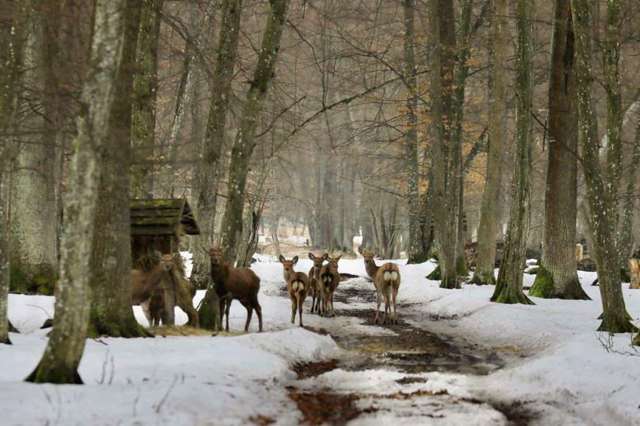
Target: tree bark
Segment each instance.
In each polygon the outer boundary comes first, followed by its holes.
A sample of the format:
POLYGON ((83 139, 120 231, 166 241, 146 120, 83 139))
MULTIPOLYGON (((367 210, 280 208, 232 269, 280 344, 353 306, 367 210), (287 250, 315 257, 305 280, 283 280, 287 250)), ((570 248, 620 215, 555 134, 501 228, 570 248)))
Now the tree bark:
POLYGON ((208 249, 214 245, 214 229, 217 206, 217 192, 220 178, 223 174, 224 163, 223 158, 226 136, 226 124, 232 90, 233 71, 237 61, 238 42, 241 23, 242 0, 224 0, 222 7, 222 15, 217 56, 212 85, 215 90, 215 96, 211 96, 211 102, 204 141, 199 141, 200 155, 194 182, 194 206, 198 219, 201 233, 197 242, 198 247, 194 252, 194 275, 192 279, 197 283, 200 288, 209 287, 210 279, 208 249))
POLYGON ((158 85, 158 52, 160 32, 161 16, 164 0, 140 0, 139 32, 137 38, 136 64, 133 85, 133 104, 132 113, 131 136, 135 161, 132 176, 132 190, 134 198, 153 198, 154 184, 154 166, 156 108, 158 85))
POLYGON ((27 380, 35 382, 68 383, 83 383, 77 370, 84 350, 89 314, 88 283, 91 276, 90 260, 94 236, 94 216, 98 199, 98 183, 104 164, 101 158, 111 139, 109 122, 111 118, 113 104, 117 95, 116 85, 124 38, 124 0, 97 0, 91 58, 93 69, 83 87, 80 112, 77 124, 77 136, 73 145, 73 153, 68 179, 70 188, 64 198, 65 220, 62 241, 61 275, 56 290, 54 326, 42 359, 27 380))
POLYGON ((16 129, 20 134, 17 156, 13 164, 11 183, 11 224, 12 276, 21 277, 23 282, 15 282, 11 284, 19 291, 34 291, 48 293, 53 289, 58 262, 57 243, 57 209, 55 181, 55 161, 51 161, 56 157, 55 134, 46 131, 46 121, 41 109, 45 103, 44 19, 42 6, 38 1, 31 0, 23 2, 25 16, 24 23, 27 27, 24 36, 23 63, 18 108, 21 112, 20 122, 16 129))
POLYGON ((418 103, 417 82, 417 67, 415 57, 415 0, 403 0, 404 20, 404 63, 403 78, 407 93, 406 108, 406 127, 404 140, 407 181, 408 230, 408 263, 420 263, 427 260, 428 254, 423 252, 419 239, 420 213, 419 176, 417 118, 418 103))
POLYGON ((529 200, 529 182, 531 139, 531 121, 533 86, 532 64, 531 13, 531 0, 517 0, 517 30, 518 36, 517 63, 516 152, 516 168, 512 188, 513 193, 508 231, 504 250, 504 254, 497 281, 495 291, 491 300, 500 303, 516 303, 533 304, 522 290, 523 266, 525 261, 526 239, 528 228, 529 200))
POLYGON ((275 64, 277 59, 281 38, 284 28, 289 0, 270 0, 271 9, 264 34, 256 68, 245 100, 236 138, 231 155, 230 171, 227 192, 228 198, 222 224, 222 248, 227 259, 235 260, 238 240, 242 235, 245 191, 250 162, 256 143, 256 133, 257 121, 262 109, 263 103, 275 72, 275 64))
POLYGON ((508 20, 509 12, 507 0, 493 0, 493 8, 491 34, 491 84, 489 96, 489 137, 485 185, 481 203, 481 213, 477 240, 478 244, 476 268, 472 282, 479 285, 495 284, 496 241, 499 230, 498 224, 501 201, 500 193, 502 178, 502 169, 503 153, 506 142, 507 114, 507 75, 509 36, 508 20))
MULTIPOLYGON (((605 173, 599 163, 598 126, 593 106, 591 91, 593 79, 592 70, 592 48, 591 44, 592 6, 588 0, 572 0, 572 14, 576 43, 576 63, 577 103, 579 122, 579 138, 583 154, 583 165, 589 205, 589 222, 593 238, 593 252, 598 271, 599 285, 604 311, 599 330, 615 333, 635 330, 627 316, 620 280, 620 261, 615 239, 615 224, 617 208, 612 192, 615 190, 610 179, 615 177, 615 173, 605 173)), ((608 7, 619 7, 618 0, 611 0, 608 7)), ((608 171, 616 170, 615 166, 609 166, 608 171)), ((616 156, 612 155, 607 157, 614 161, 616 156)), ((609 96, 608 101, 613 101, 609 96)))
POLYGON ((460 284, 457 277, 456 259, 458 236, 458 221, 459 183, 458 174, 461 168, 461 146, 452 137, 453 110, 452 101, 454 86, 454 61, 456 50, 454 13, 452 2, 443 0, 431 0, 432 40, 432 53, 430 58, 432 66, 431 81, 432 118, 434 123, 434 156, 433 160, 434 174, 434 197, 439 206, 435 215, 436 229, 440 250, 441 288, 459 288, 460 284))
POLYGON ((577 117, 575 100, 576 96, 574 65, 574 39, 570 0, 556 0, 553 30, 549 93, 548 99, 549 105, 548 130, 549 134, 547 175, 546 179, 544 243, 542 261, 538 274, 529 294, 536 297, 585 300, 589 298, 582 288, 577 276, 575 251, 576 237, 577 202, 577 117))
POLYGON ((141 9, 138 0, 126 0, 125 9, 124 45, 115 87, 116 95, 108 123, 110 140, 101 157, 104 167, 98 186, 98 204, 95 214, 95 235, 91 255, 91 287, 92 293, 90 334, 120 337, 137 337, 150 335, 135 320, 131 305, 131 289, 130 274, 132 261, 131 256, 130 227, 130 187, 129 174, 131 154, 131 127, 133 71, 135 65, 136 47, 141 9))

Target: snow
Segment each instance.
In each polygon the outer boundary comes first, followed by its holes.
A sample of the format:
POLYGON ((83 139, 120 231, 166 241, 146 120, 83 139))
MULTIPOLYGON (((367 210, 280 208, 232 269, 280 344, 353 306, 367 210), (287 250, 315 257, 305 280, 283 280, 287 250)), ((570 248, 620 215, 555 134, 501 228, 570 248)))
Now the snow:
MULTIPOLYGON (((264 312, 265 333, 257 333, 257 320, 254 315, 249 334, 241 334, 247 311, 236 301, 232 306, 230 318, 232 336, 204 337, 173 337, 133 340, 109 338, 88 341, 80 372, 86 386, 32 385, 21 381, 37 363, 46 344, 46 331, 38 327, 53 314, 53 297, 9 295, 9 318, 23 334, 11 334, 14 345, 0 347, 0 409, 4 414, 2 424, 185 424, 246 424, 252 416, 261 415, 277 419, 279 424, 296 424, 301 420, 299 412, 287 396, 286 386, 317 388, 326 386, 336 392, 357 393, 363 396, 358 402, 363 408, 374 404, 381 410, 361 415, 352 424, 505 424, 505 417, 489 405, 469 402, 474 399, 506 403, 519 401, 538 414, 537 424, 640 425, 640 354, 630 346, 631 334, 610 336, 596 332, 601 306, 599 289, 590 285, 596 273, 579 272, 580 281, 592 301, 567 301, 532 298, 536 305, 504 305, 489 302, 494 287, 467 285, 460 290, 439 289, 438 283, 424 278, 435 266, 432 262, 407 266, 403 260, 394 260, 400 267, 402 282, 398 298, 400 316, 417 326, 492 348, 508 358, 507 366, 483 377, 439 372, 414 374, 425 381, 406 384, 396 382, 407 374, 389 368, 354 372, 339 368, 312 379, 297 381, 290 367, 295 363, 349 356, 330 338, 290 324, 290 303, 283 289, 282 266, 271 256, 258 255, 252 267, 261 279, 260 301, 264 312), (383 398, 401 393, 423 392, 408 399, 383 398), (445 390, 448 395, 433 397, 428 394, 445 390)), ((372 335, 394 334, 390 329, 363 324, 362 319, 350 317, 320 318, 304 311, 305 326, 328 329, 337 336, 353 333, 372 335)), ((625 283, 623 291, 628 310, 637 325, 640 313, 640 290, 630 290, 625 283)), ((341 259, 339 271, 366 277, 363 259, 341 259)), ((336 309, 373 309, 372 304, 359 299, 347 305, 336 302, 336 309)), ((341 288, 358 287, 373 290, 372 284, 360 278, 340 283, 341 288)), ((302 251, 296 270, 307 272, 313 264, 302 251)), ((178 309, 176 319, 179 324, 186 322, 186 315, 178 309)), ((138 307, 133 308, 137 319, 146 324, 138 307)), ((531 285, 535 276, 525 274, 525 286, 531 285)), ((194 303, 201 299, 204 292, 198 291, 194 303)))

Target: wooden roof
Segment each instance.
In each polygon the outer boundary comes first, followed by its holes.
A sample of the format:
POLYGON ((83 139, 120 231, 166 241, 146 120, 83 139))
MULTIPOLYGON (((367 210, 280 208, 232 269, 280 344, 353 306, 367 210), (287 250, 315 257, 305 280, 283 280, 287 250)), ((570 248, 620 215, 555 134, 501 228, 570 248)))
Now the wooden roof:
POLYGON ((198 235, 200 232, 190 207, 186 199, 135 199, 130 201, 131 235, 176 235, 179 229, 179 225, 182 225, 182 230, 189 235, 198 235))

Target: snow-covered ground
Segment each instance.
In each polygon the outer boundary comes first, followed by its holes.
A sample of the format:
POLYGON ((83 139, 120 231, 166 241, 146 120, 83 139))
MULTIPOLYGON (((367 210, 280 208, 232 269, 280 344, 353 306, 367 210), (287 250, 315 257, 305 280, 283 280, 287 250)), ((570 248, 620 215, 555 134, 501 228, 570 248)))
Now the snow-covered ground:
MULTIPOLYGON (((290 303, 282 294, 282 266, 272 258, 262 255, 252 267, 261 279, 261 296, 266 332, 258 335, 255 314, 249 335, 209 337, 172 337, 134 340, 106 338, 88 341, 80 372, 87 386, 31 385, 21 381, 36 364, 46 343, 45 331, 38 328, 53 312, 53 298, 10 295, 9 318, 24 334, 12 334, 13 346, 0 346, 0 409, 4 414, 1 424, 246 424, 251 417, 264 416, 278 420, 278 424, 297 424, 301 417, 284 388, 296 379, 290 367, 295 363, 346 356, 330 337, 319 335, 290 324, 290 303)), ((536 306, 504 305, 488 302, 494 287, 465 286, 462 290, 444 290, 425 278, 434 264, 406 265, 400 260, 402 279, 399 314, 414 325, 498 349, 500 353, 513 355, 506 367, 484 377, 442 373, 421 373, 426 382, 398 385, 403 373, 380 369, 364 372, 338 369, 296 384, 300 386, 329 386, 337 392, 357 392, 364 395, 422 391, 429 392, 446 390, 451 397, 474 398, 492 401, 521 402, 538 413, 538 424, 640 425, 640 353, 630 347, 631 335, 610 336, 595 332, 601 308, 598 288, 589 286, 595 277, 594 273, 580 273, 580 278, 592 301, 568 301, 535 299, 536 306)), ((441 418, 427 411, 422 421, 435 424, 504 424, 503 416, 483 404, 466 407, 460 400, 446 409, 432 408, 447 415, 441 418)), ((321 318, 305 313, 305 325, 329 329, 332 333, 378 335, 394 333, 388 329, 361 324, 363 320, 351 317, 321 318)), ((389 400, 396 411, 383 410, 356 418, 356 424, 411 424, 409 413, 425 412, 425 404, 389 400)), ((640 290, 629 290, 626 284, 624 294, 629 312, 638 325, 640 313, 640 290)), ((231 310, 231 330, 238 331, 243 328, 246 312, 236 301, 231 310)), ((362 259, 340 260, 340 271, 365 276, 362 259)), ((308 271, 312 264, 303 253, 295 270, 308 271)), ((343 285, 373 287, 363 280, 353 280, 343 285)), ((369 304, 357 303, 348 308, 374 308, 369 304)), ((177 315, 178 322, 187 322, 181 310, 177 315)), ((136 317, 145 323, 136 306, 136 317)), ((534 277, 525 275, 526 286, 534 277)), ((348 307, 336 302, 336 309, 348 307)), ((196 302, 203 296, 198 292, 196 302)))

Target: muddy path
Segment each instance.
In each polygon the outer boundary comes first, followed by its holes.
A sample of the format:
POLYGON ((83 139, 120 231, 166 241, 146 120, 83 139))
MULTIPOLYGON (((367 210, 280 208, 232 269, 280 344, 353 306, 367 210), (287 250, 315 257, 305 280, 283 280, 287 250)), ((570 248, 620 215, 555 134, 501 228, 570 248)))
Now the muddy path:
MULTIPOLYGON (((399 306, 400 320, 398 324, 380 326, 381 333, 349 332, 329 327, 311 330, 324 334, 330 334, 347 355, 340 359, 294 366, 299 380, 287 387, 288 394, 300 410, 305 423, 313 425, 374 424, 388 423, 399 424, 491 424, 528 425, 535 415, 516 404, 506 405, 491 401, 483 401, 467 396, 451 396, 446 388, 431 387, 429 373, 438 373, 468 376, 484 376, 501 368, 507 363, 508 355, 472 343, 429 331, 408 306, 399 306), (362 387, 368 376, 382 377, 380 393, 362 387), (346 384, 352 380, 354 384, 352 389, 346 384), (385 376, 391 377, 385 382, 385 376)), ((342 309, 335 309, 338 316, 355 318, 363 325, 373 326, 375 295, 369 284, 362 279, 356 279, 338 288, 335 301, 341 303, 342 309)))

